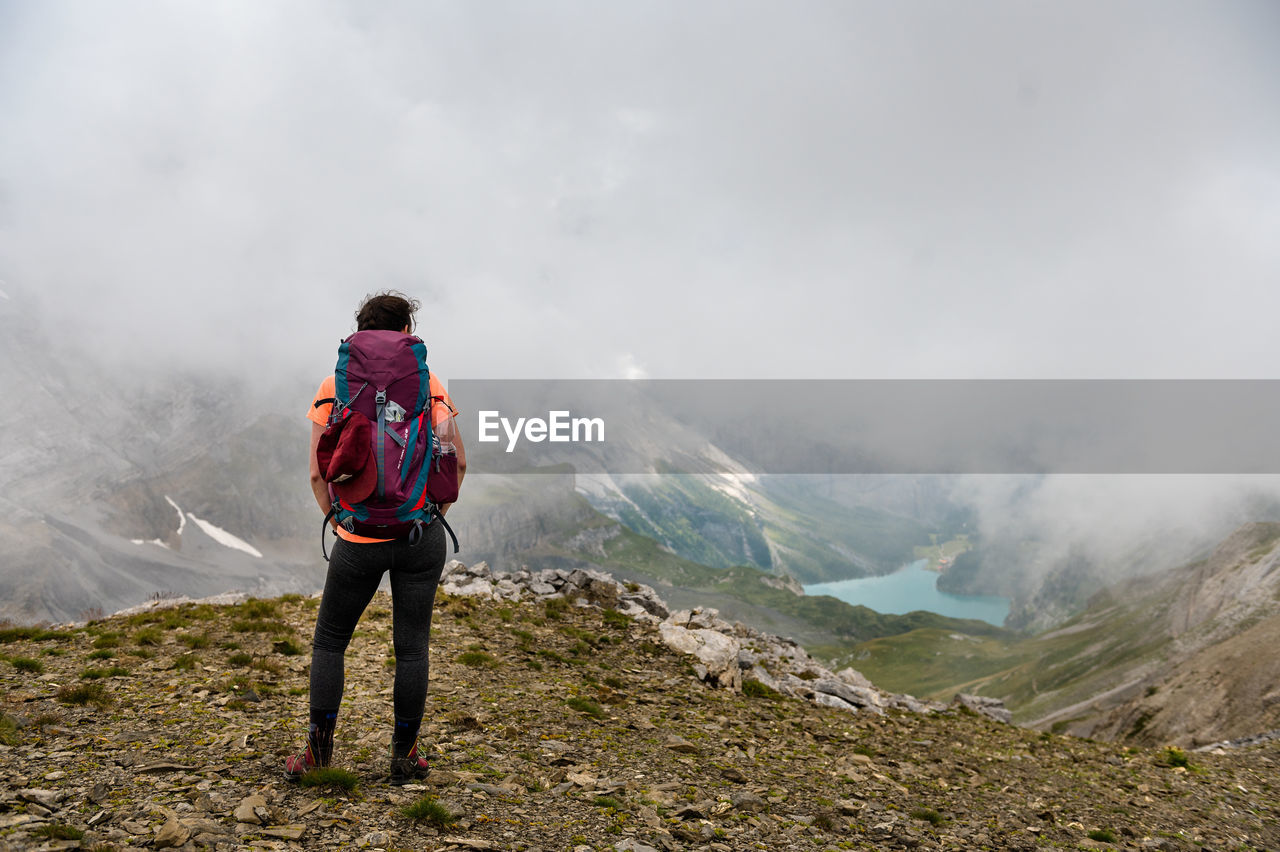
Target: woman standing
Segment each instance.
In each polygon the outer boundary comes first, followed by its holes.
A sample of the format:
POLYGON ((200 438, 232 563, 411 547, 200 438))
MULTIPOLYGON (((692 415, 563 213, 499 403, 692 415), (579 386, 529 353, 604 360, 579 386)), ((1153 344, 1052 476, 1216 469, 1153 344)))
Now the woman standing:
MULTIPOLYGON (((390 574, 395 662, 390 782, 396 786, 427 775, 428 762, 418 754, 417 741, 427 694, 429 665, 428 652, 432 609, 446 554, 445 526, 440 517, 432 517, 424 526, 389 539, 361 535, 329 516, 336 500, 317 453, 330 419, 337 381, 333 375, 322 382, 307 416, 311 421, 310 479, 315 499, 338 535, 332 551, 314 634, 310 676, 310 722, 305 749, 286 760, 285 777, 294 781, 313 768, 331 764, 334 732, 344 687, 344 654, 360 617, 376 591, 384 574, 390 574)), ((367 298, 356 314, 357 331, 375 330, 410 335, 419 303, 397 292, 384 292, 367 298)), ((438 378, 430 373, 429 410, 436 431, 452 433, 457 456, 457 480, 460 485, 466 468, 464 448, 452 427, 453 405, 438 378)), ((441 517, 453 503, 439 506, 441 517)))

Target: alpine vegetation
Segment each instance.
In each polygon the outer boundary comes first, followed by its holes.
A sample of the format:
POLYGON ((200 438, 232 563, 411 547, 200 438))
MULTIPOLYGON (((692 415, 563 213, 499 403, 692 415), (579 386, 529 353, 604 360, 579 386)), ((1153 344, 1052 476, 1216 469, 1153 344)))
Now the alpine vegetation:
POLYGON ((380 714, 390 700, 383 670, 391 639, 390 599, 376 595, 347 653, 348 714, 336 732, 332 770, 294 787, 278 782, 278 759, 294 745, 306 696, 307 660, 285 652, 313 623, 316 597, 214 604, 166 600, 78 627, 6 632, 0 651, 11 658, 41 659, 44 673, 0 667, 0 845, 20 849, 72 837, 84 848, 234 849, 242 846, 410 848, 444 845, 475 849, 875 849, 1073 849, 1109 841, 1139 848, 1276 848, 1274 773, 1280 740, 1202 752, 1183 762, 1164 749, 1127 747, 1004 725, 975 709, 909 702, 857 683, 853 671, 831 673, 788 642, 726 624, 708 610, 671 612, 650 587, 618 584, 591 570, 501 573, 453 562, 436 602, 432 694, 420 738, 431 767, 424 784, 391 787, 385 762, 391 735, 380 714), (157 642, 130 661, 129 672, 73 686, 102 635, 128 633, 142 624, 158 630, 157 642), (271 617, 271 631, 236 631, 248 608, 271 617), (181 666, 191 634, 207 637, 198 666, 181 666), (271 664, 243 669, 228 661, 241 654, 271 664), (487 654, 493 664, 470 665, 468 652, 487 654))

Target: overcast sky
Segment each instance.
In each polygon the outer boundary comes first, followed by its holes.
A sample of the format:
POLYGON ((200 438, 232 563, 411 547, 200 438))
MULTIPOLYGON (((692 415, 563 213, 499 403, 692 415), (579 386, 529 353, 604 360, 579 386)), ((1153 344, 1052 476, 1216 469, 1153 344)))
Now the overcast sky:
POLYGON ((321 375, 365 290, 398 286, 425 301, 420 323, 436 370, 447 377, 1115 377, 1278 377, 1280 302, 1280 5, 1273 2, 614 2, 610 3, 0 2, 0 289, 45 301, 61 328, 165 358, 224 360, 321 375))

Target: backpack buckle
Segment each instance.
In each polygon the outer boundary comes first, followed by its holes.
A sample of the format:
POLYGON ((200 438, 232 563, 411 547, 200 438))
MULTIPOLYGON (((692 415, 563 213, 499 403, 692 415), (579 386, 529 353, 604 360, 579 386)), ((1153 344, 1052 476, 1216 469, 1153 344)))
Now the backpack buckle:
POLYGON ((387 395, 385 390, 377 390, 375 400, 376 404, 381 405, 385 404, 387 400, 387 395))
POLYGON ((424 529, 423 531, 424 523, 419 519, 414 521, 409 533, 408 542, 410 547, 416 546, 422 541, 424 529))

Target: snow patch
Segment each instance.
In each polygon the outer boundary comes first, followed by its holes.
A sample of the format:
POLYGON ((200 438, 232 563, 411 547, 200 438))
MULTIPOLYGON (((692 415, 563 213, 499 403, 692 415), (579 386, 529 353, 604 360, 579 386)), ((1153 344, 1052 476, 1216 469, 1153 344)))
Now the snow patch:
POLYGON ((179 525, 176 533, 180 536, 185 528, 186 519, 183 512, 176 502, 167 495, 163 498, 175 509, 178 514, 179 520, 179 525))
POLYGON ((159 546, 166 549, 170 548, 163 540, 159 539, 144 540, 142 539, 130 539, 131 543, 136 545, 151 544, 159 546))
POLYGON ((729 497, 747 505, 748 510, 752 510, 753 506, 750 491, 745 484, 756 482, 756 477, 749 473, 720 473, 709 475, 707 479, 709 486, 729 497))
POLYGON ((199 518, 193 514, 187 513, 191 520, 207 535, 223 546, 242 551, 256 558, 262 558, 262 554, 255 548, 247 542, 209 522, 199 518))
POLYGON ((615 504, 627 504, 639 515, 650 523, 654 523, 639 505, 633 501, 622 491, 621 484, 609 474, 580 474, 575 477, 575 491, 583 495, 597 509, 616 521, 620 521, 620 515, 615 504))
POLYGON ((626 499, 621 489, 609 474, 600 474, 584 473, 575 476, 575 491, 589 497, 626 499))

